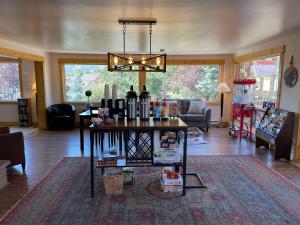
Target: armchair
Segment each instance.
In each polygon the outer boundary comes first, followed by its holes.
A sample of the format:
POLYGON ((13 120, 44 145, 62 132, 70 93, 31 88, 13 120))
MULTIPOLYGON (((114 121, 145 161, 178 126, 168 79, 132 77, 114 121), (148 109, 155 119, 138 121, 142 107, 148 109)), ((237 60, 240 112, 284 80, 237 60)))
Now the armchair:
POLYGON ((0 147, 1 145, 0 154, 0 160, 9 160, 10 162, 10 166, 21 164, 24 171, 25 167, 24 140, 23 133, 21 132, 10 133, 10 131, 9 127, 0 127, 0 147))
POLYGON ((66 104, 56 104, 48 107, 46 112, 47 114, 47 124, 49 129, 70 129, 74 128, 75 122, 75 115, 76 109, 74 105, 66 104))

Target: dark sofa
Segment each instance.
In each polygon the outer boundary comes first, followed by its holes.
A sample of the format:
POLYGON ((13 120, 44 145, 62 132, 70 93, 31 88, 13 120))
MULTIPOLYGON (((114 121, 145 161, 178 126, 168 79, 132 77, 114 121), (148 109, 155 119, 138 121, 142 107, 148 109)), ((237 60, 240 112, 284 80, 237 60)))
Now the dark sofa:
MULTIPOLYGON (((207 132, 210 126, 211 116, 211 109, 207 108, 208 107, 203 108, 202 112, 198 114, 188 114, 188 112, 190 105, 190 100, 192 99, 178 99, 177 101, 179 106, 179 110, 180 112, 179 117, 190 127, 198 127, 207 132)), ((200 99, 199 99, 194 99, 192 100, 201 101, 200 99)))
POLYGON ((10 133, 10 131, 9 127, 0 127, 0 147, 1 145, 0 152, 0 160, 9 160, 10 162, 10 166, 21 164, 23 169, 25 169, 25 156, 24 149, 25 151, 23 134, 22 132, 18 132, 10 133))
POLYGON ((47 121, 48 129, 70 129, 74 128, 75 122, 75 115, 76 109, 74 105, 66 104, 55 104, 48 107, 46 112, 47 114, 47 121))

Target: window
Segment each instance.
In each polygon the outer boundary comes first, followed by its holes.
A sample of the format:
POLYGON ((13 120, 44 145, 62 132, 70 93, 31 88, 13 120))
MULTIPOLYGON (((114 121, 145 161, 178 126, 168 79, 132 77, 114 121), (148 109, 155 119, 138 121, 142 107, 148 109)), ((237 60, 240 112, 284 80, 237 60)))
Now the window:
POLYGON ((1 62, 0 65, 0 101, 16 101, 20 96, 20 91, 19 70, 19 66, 18 62, 1 62))
POLYGON ((167 97, 173 99, 198 98, 208 101, 216 101, 217 96, 216 89, 219 83, 220 69, 220 65, 168 65, 166 73, 147 73, 147 88, 151 95, 152 99, 157 97, 161 99, 167 97))
POLYGON ((256 79, 257 83, 256 84, 256 88, 255 105, 262 107, 264 101, 278 102, 278 87, 280 76, 280 69, 281 55, 276 55, 278 56, 265 57, 250 61, 240 63, 239 70, 239 78, 249 78, 256 79))
POLYGON ((104 85, 109 84, 111 90, 112 84, 118 84, 118 97, 124 99, 132 84, 134 86, 134 90, 138 91, 138 73, 128 73, 109 72, 106 65, 102 65, 96 64, 92 65, 88 64, 63 64, 64 76, 64 92, 66 102, 77 102, 86 101, 85 91, 90 89, 93 93, 91 97, 90 96, 90 101, 99 101, 103 98, 104 94, 104 85))

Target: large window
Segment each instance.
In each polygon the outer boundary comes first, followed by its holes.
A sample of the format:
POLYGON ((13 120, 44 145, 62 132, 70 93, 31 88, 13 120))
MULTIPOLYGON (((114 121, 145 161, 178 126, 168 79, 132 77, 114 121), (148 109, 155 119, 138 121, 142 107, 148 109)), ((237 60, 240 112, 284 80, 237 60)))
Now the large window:
POLYGON ((20 92, 19 71, 19 66, 18 62, 1 62, 0 65, 0 101, 16 101, 20 96, 20 92))
POLYGON ((165 97, 173 99, 198 98, 208 101, 215 101, 217 97, 216 89, 219 83, 220 69, 220 65, 168 65, 166 73, 147 73, 147 88, 150 92, 152 99, 157 97, 161 99, 165 97))
POLYGON ((79 102, 88 100, 85 94, 85 90, 91 90, 93 93, 90 99, 92 101, 100 101, 104 96, 104 85, 109 84, 111 90, 112 84, 118 84, 118 98, 125 98, 126 93, 129 91, 131 85, 134 85, 134 90, 138 91, 138 73, 131 73, 109 72, 106 65, 102 65, 72 64, 63 64, 64 76, 65 101, 70 102, 79 102))
POLYGON ((240 63, 239 72, 239 78, 251 78, 256 79, 257 83, 256 84, 256 88, 255 105, 262 106, 264 101, 273 102, 277 103, 278 93, 278 88, 280 76, 280 55, 276 56, 260 58, 255 60, 240 63))

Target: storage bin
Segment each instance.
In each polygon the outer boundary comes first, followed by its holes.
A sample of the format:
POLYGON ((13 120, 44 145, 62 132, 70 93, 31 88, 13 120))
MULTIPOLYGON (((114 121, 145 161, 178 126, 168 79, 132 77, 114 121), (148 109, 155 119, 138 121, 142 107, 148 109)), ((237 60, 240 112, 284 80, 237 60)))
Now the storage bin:
POLYGON ((107 194, 121 194, 123 190, 123 172, 121 169, 113 168, 107 168, 105 172, 103 177, 103 181, 106 195, 107 194))

